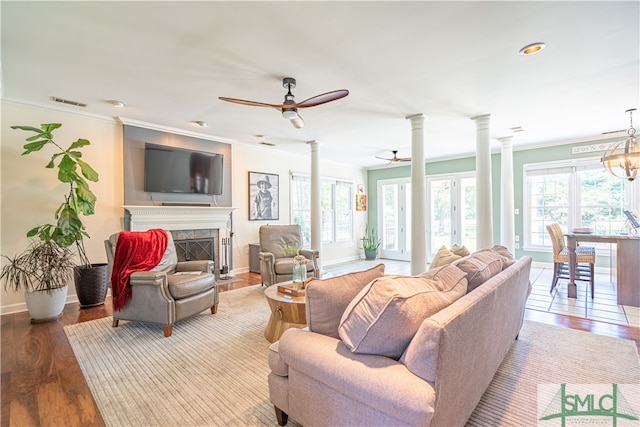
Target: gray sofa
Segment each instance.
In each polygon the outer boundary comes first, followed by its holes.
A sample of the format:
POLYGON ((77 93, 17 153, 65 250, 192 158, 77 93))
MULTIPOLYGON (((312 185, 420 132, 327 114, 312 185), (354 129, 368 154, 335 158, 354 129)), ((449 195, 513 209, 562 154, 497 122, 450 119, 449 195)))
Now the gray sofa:
MULTIPOLYGON (((503 264, 499 272, 454 302, 423 320, 399 359, 379 355, 354 353, 333 331, 335 325, 325 334, 314 332, 313 310, 316 306, 313 281, 307 286, 307 300, 312 306, 307 308, 309 326, 304 329, 288 329, 278 342, 271 345, 269 355, 270 374, 268 378, 270 399, 274 406, 279 425, 285 425, 289 417, 305 426, 463 426, 470 416, 517 336, 522 325, 526 300, 530 292, 531 257, 525 257, 503 264)), ((339 289, 338 295, 327 311, 339 316, 354 294, 349 285, 339 289)), ((467 273, 468 280, 478 280, 483 274, 467 273)), ((325 317, 322 321, 325 326, 332 320, 325 317)))

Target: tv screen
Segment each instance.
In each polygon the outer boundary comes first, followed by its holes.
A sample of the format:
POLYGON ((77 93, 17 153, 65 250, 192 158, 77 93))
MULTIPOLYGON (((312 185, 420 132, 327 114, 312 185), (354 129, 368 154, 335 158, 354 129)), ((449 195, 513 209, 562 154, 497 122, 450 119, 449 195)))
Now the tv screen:
POLYGON ((145 147, 144 190, 148 192, 175 193, 192 193, 214 195, 222 195, 223 155, 219 154, 197 151, 146 143, 145 147))

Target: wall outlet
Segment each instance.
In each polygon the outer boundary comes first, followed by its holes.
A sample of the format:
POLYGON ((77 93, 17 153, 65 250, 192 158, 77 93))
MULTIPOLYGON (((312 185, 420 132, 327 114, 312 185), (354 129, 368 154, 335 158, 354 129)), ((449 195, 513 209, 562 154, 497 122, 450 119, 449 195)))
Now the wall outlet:
POLYGON ((519 242, 520 241, 520 237, 519 235, 515 235, 515 242, 519 242))
POLYGON ((519 215, 519 208, 515 208, 514 210, 514 214, 517 215, 519 215))
POLYGON ((515 249, 519 249, 520 247, 519 243, 515 243, 515 249))

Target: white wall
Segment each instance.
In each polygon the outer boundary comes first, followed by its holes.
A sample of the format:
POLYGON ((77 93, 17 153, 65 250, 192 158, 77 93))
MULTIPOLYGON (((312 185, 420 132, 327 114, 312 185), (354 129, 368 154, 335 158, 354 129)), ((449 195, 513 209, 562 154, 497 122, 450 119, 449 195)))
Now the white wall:
MULTIPOLYGON (((123 180, 122 125, 112 118, 84 115, 71 111, 56 110, 12 103, 3 100, 1 107, 2 122, 0 146, 1 178, 0 254, 12 256, 24 250, 28 244, 26 231, 40 224, 53 222, 53 214, 68 189, 57 182, 55 171, 45 168, 51 153, 35 153, 21 157, 27 132, 10 129, 11 125, 24 125, 37 126, 42 123, 63 123, 57 131, 55 140, 65 147, 78 138, 87 138, 92 143, 84 151, 86 160, 99 172, 99 183, 92 183, 91 187, 97 196, 96 214, 84 220, 91 238, 86 241, 87 253, 92 263, 106 262, 103 240, 113 233, 122 230, 123 180)), ((233 144, 232 149, 233 192, 234 220, 234 272, 248 271, 248 244, 257 242, 259 226, 268 223, 288 224, 290 219, 289 202, 289 172, 310 172, 310 156, 295 155, 260 146, 233 144), (249 171, 267 172, 280 175, 280 219, 276 221, 248 221, 248 175, 249 171)), ((323 246, 323 266, 360 257, 359 242, 366 219, 366 212, 354 212, 354 241, 323 246)), ((326 163, 321 161, 321 174, 353 181, 356 185, 366 183, 366 170, 326 163)), ((5 292, 3 287, 0 296, 0 314, 24 309, 23 293, 5 292)), ((75 288, 69 287, 69 300, 75 300, 75 288)))
MULTIPOLYGON (((258 243, 258 231, 260 226, 266 224, 289 224, 291 219, 289 202, 290 194, 290 172, 310 173, 311 158, 310 153, 305 156, 286 153, 260 146, 255 147, 241 144, 232 145, 233 169, 233 207, 237 208, 234 212, 234 270, 241 266, 248 267, 248 243, 258 243), (248 176, 249 171, 262 172, 279 175, 280 193, 280 213, 279 220, 269 221, 249 221, 248 176)), ((355 212, 355 185, 366 183, 366 171, 325 162, 320 161, 321 176, 346 179, 354 182, 354 241, 322 245, 322 265, 329 265, 333 263, 355 259, 360 256, 359 239, 362 235, 366 218, 366 212, 355 212)))

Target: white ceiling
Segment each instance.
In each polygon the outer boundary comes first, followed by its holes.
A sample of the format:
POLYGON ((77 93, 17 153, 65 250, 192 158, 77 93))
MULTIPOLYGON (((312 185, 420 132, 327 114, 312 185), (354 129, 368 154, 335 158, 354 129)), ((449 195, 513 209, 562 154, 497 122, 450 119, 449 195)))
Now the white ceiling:
POLYGON ((639 1, 431 2, 149 2, 13 2, 2 0, 2 95, 5 99, 42 105, 60 105, 50 100, 55 97, 86 103, 87 108, 65 107, 97 115, 115 116, 256 145, 263 134, 274 149, 308 154, 307 140, 321 142, 321 159, 366 167, 385 165, 374 156, 391 156, 390 150, 397 149, 400 156, 410 156, 411 127, 406 115, 425 114, 425 152, 427 160, 475 152, 474 115, 491 114, 491 137, 511 136, 510 127, 521 126, 525 131, 513 134, 514 147, 591 138, 605 132, 629 128, 627 109, 640 105, 640 35, 639 31, 640 5, 639 1), (282 103, 285 92, 280 81, 287 76, 297 78, 296 101, 332 90, 349 89, 347 98, 300 111, 305 120, 305 128, 296 129, 274 109, 231 104, 218 100, 223 96, 273 103, 282 103), (548 47, 535 56, 519 56, 520 47, 541 40, 548 47), (116 99, 127 103, 125 109, 115 109, 106 101, 116 99), (192 123, 198 120, 208 121, 209 127, 201 130, 192 123))

